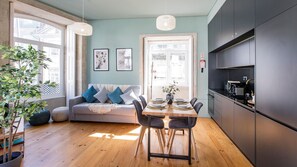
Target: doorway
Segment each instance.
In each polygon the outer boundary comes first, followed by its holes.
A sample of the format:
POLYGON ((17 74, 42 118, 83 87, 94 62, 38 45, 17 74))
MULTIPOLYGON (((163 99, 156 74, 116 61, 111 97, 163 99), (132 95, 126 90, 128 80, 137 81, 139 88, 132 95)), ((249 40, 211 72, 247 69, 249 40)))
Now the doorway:
POLYGON ((177 82, 177 87, 181 90, 176 93, 175 97, 186 99, 191 99, 194 95, 194 39, 193 35, 162 36, 152 36, 144 38, 144 93, 147 95, 148 99, 159 98, 165 98, 166 93, 162 92, 162 87, 177 82))

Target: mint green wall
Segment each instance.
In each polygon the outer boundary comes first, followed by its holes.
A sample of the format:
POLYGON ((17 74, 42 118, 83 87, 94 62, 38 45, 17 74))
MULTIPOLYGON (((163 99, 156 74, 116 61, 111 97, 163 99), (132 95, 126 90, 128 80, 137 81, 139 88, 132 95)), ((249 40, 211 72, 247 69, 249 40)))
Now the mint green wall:
MULTIPOLYGON (((131 19, 98 20, 88 22, 93 26, 93 36, 88 37, 87 60, 87 77, 88 83, 124 84, 140 84, 140 79, 139 72, 140 44, 139 40, 141 35, 146 34, 160 34, 183 33, 197 33, 197 53, 204 53, 207 59, 208 48, 207 47, 208 42, 207 37, 207 16, 201 17, 178 17, 176 21, 176 27, 174 30, 167 32, 157 30, 155 24, 155 18, 131 19), (133 71, 126 72, 120 71, 116 71, 116 48, 133 48, 133 71), (93 71, 93 48, 109 48, 109 71, 93 71)), ((204 73, 198 72, 197 80, 198 88, 197 88, 199 100, 203 102, 204 104, 203 110, 200 115, 203 116, 208 116, 206 111, 207 107, 207 89, 208 91, 207 82, 208 80, 207 75, 207 71, 206 69, 204 73)))

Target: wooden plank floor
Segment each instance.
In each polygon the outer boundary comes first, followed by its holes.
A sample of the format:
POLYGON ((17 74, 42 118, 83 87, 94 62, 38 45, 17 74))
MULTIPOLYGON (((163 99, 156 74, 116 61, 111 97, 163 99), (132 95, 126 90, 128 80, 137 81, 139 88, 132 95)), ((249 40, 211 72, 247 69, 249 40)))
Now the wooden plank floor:
MULTIPOLYGON (((96 167, 103 166, 122 167, 139 166, 143 167, 171 166, 189 166, 187 160, 177 160, 157 158, 151 158, 151 161, 147 161, 147 133, 144 138, 143 142, 139 149, 138 155, 134 159, 134 153, 140 129, 138 125, 126 124, 97 123, 77 122, 65 122, 63 123, 51 123, 46 125, 34 127, 30 127, 26 129, 25 151, 25 156, 22 163, 22 167, 96 167)), ((239 167, 252 166, 248 160, 242 154, 215 123, 212 119, 206 118, 199 118, 194 131, 198 148, 199 161, 193 161, 192 166, 205 167, 239 167)), ((183 136, 180 132, 175 138, 172 150, 173 154, 187 154, 187 134, 183 136)), ((152 146, 151 150, 154 152, 160 152, 155 132, 152 131, 152 146)))

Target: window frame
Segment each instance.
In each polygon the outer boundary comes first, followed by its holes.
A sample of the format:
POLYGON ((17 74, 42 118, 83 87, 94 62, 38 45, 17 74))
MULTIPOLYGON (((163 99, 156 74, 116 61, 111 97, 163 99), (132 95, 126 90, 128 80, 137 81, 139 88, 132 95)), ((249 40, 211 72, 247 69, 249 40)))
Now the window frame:
POLYGON ((161 41, 165 38, 174 38, 174 41, 183 40, 185 39, 189 41, 189 54, 192 54, 189 58, 189 62, 190 68, 188 69, 188 73, 190 73, 189 80, 190 87, 189 92, 189 98, 196 97, 198 93, 197 84, 197 73, 198 67, 196 61, 197 63, 197 47, 198 49, 197 40, 197 33, 180 33, 176 34, 150 34, 140 35, 140 46, 142 46, 140 49, 140 55, 142 55, 140 61, 141 66, 142 70, 141 69, 140 74, 144 77, 141 77, 141 82, 144 86, 143 87, 144 94, 147 95, 148 98, 152 98, 151 91, 152 87, 151 86, 151 77, 147 77, 150 75, 150 70, 149 72, 150 65, 147 63, 149 60, 147 52, 148 52, 148 48, 146 46, 153 41, 161 41))
MULTIPOLYGON (((39 50, 43 50, 45 46, 46 47, 55 48, 60 49, 60 85, 59 83, 60 89, 60 93, 58 94, 42 94, 42 99, 49 99, 61 97, 65 97, 65 78, 64 74, 65 62, 65 56, 66 56, 64 51, 66 38, 65 35, 66 31, 66 27, 60 25, 37 17, 23 14, 19 14, 15 13, 13 18, 16 19, 14 18, 26 19, 35 21, 50 25, 60 30, 61 32, 61 45, 32 40, 18 37, 15 37, 13 33, 13 40, 14 38, 13 44, 15 45, 16 42, 21 43, 36 45, 37 45, 38 49, 39 50)), ((43 69, 40 69, 40 73, 38 76, 38 80, 43 80, 43 69)))

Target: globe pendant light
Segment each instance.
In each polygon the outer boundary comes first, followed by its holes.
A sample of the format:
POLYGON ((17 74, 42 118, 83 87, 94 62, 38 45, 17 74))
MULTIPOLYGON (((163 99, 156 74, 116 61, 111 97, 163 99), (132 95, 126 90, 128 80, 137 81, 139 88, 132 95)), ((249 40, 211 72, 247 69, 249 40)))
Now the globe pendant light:
POLYGON ((158 17, 157 17, 156 21, 156 25, 157 29, 164 31, 169 31, 175 29, 176 25, 176 20, 174 16, 170 15, 162 15, 158 17))
MULTIPOLYGON (((157 17, 156 22, 156 28, 163 31, 169 31, 175 29, 176 25, 176 20, 174 16, 165 14, 163 15, 161 15, 157 17)), ((168 12, 167 11, 167 5, 166 0, 164 0, 164 13, 168 12)))
POLYGON ((75 33, 79 35, 86 36, 91 36, 93 31, 93 30, 92 26, 84 22, 84 0, 83 0, 82 11, 82 22, 75 22, 68 27, 75 33))

